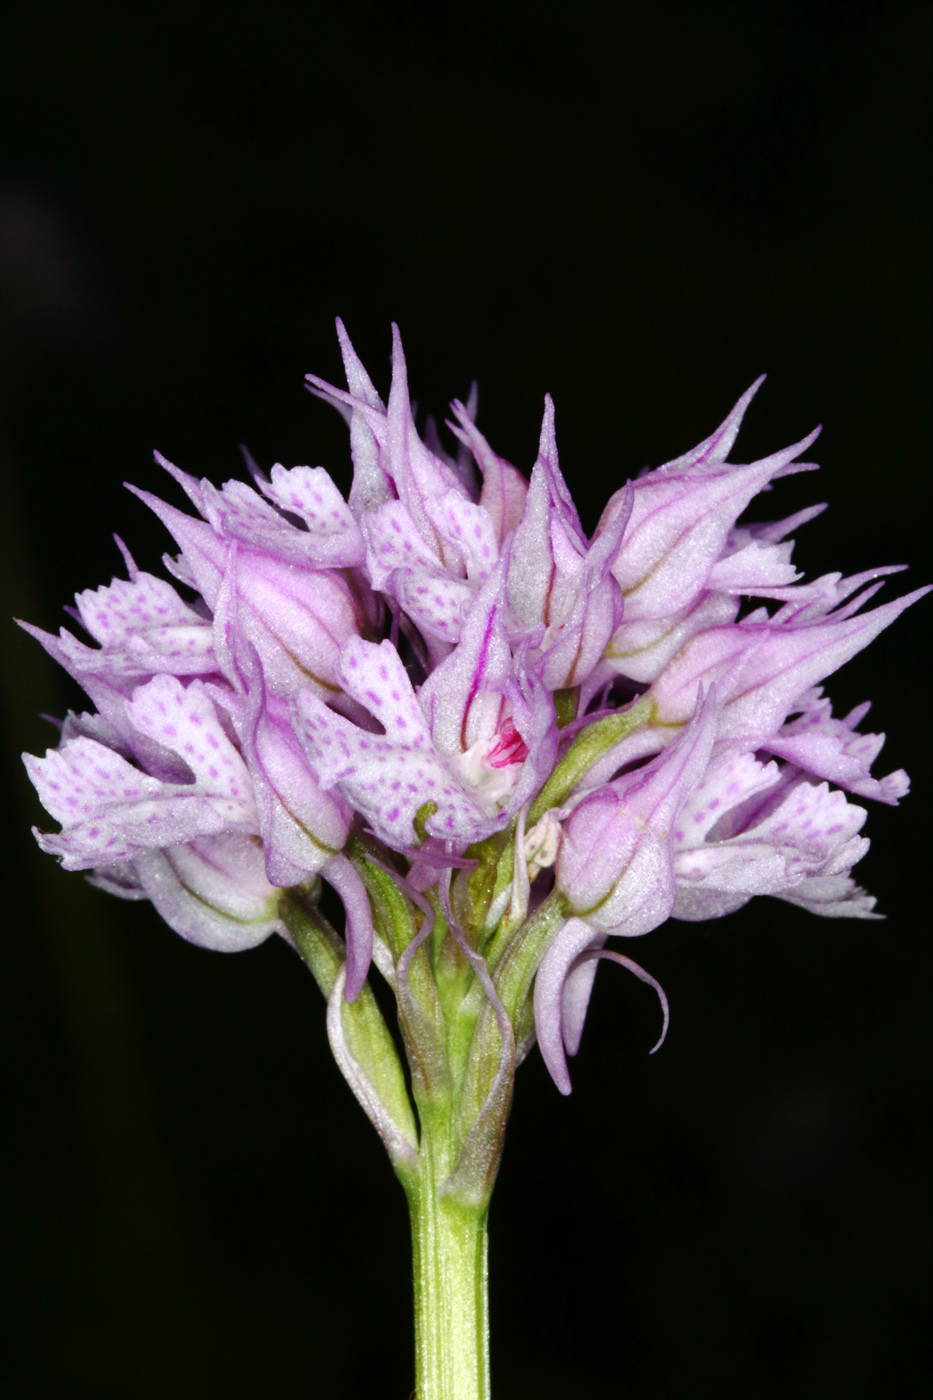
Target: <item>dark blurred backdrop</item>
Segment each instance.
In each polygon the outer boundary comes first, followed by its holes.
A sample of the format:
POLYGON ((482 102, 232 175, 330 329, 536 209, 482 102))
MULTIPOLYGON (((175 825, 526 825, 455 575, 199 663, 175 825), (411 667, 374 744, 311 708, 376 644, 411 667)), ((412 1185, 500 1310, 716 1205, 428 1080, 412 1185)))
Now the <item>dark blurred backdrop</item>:
MULTIPOLYGON (((771 373, 740 438, 741 461, 785 445, 822 420, 821 473, 779 483, 774 514, 826 499, 832 508, 801 534, 796 559, 812 573, 910 561, 912 582, 930 580, 928 4, 294 5, 7 3, 0 18, 0 455, 3 473, 2 608, 55 630, 71 594, 117 572, 114 528, 152 569, 169 541, 121 481, 172 494, 151 449, 219 482, 240 471, 237 441, 269 462, 325 464, 345 487, 350 462, 344 424, 301 387, 305 371, 341 375, 332 317, 342 315, 377 383, 387 387, 390 319, 401 322, 414 396, 435 414, 479 379, 481 427, 501 452, 530 469, 545 390, 556 396, 562 465, 592 527, 604 497, 631 473, 682 452, 708 433, 762 368, 771 373)), ((918 789, 900 811, 872 810, 862 876, 888 917, 885 923, 826 922, 767 899, 712 925, 667 924, 637 949, 672 999, 672 1035, 650 1060, 658 1013, 650 991, 604 968, 567 1102, 555 1092, 535 1055, 522 1070, 491 1226, 493 1364, 498 1398, 907 1397, 928 1393, 928 1194, 930 747, 923 665, 929 604, 903 619, 831 683, 842 710, 870 695, 873 725, 891 735, 879 771, 906 764, 918 789)), ((227 959, 185 945, 147 907, 114 902, 37 853, 27 828, 43 818, 17 756, 55 741, 40 711, 60 713, 79 696, 31 641, 3 625, 4 802, 2 1290, 6 1395, 60 1400, 399 1397, 411 1391, 410 1274, 404 1201, 376 1138, 330 1060, 317 990, 282 942, 227 959)))

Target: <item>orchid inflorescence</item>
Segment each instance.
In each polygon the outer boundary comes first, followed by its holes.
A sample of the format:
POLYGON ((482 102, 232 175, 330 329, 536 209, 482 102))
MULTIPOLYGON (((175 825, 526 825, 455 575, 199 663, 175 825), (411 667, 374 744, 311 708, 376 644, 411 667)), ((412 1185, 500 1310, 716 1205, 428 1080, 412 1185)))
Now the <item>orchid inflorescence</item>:
POLYGON ((884 736, 858 732, 868 704, 836 719, 820 685, 926 590, 862 611, 893 568, 800 581, 788 536, 824 509, 817 505, 773 524, 737 524, 752 499, 779 478, 815 468, 802 458, 817 434, 747 466, 728 461, 757 380, 715 432, 691 451, 619 488, 588 540, 558 464, 553 405, 548 397, 531 481, 493 451, 475 425, 475 400, 451 405, 457 457, 415 427, 399 333, 395 330, 389 403, 384 405, 338 321, 348 390, 309 376, 311 390, 336 406, 349 422, 354 474, 347 502, 323 468, 273 466, 268 479, 246 455, 255 484, 201 482, 156 455, 196 508, 196 517, 139 490, 181 550, 164 564, 183 590, 138 568, 122 543, 129 579, 77 594, 75 615, 96 645, 27 628, 86 691, 97 710, 66 716, 58 748, 25 761, 43 803, 62 831, 36 835, 42 848, 120 897, 149 900, 183 938, 229 952, 281 935, 301 952, 328 998, 327 1031, 337 1060, 411 1191, 424 1174, 427 1126, 442 1119, 439 1191, 484 1210, 497 1168, 516 1066, 536 1041, 556 1085, 566 1094, 599 960, 619 962, 659 990, 652 977, 606 942, 646 934, 668 919, 710 920, 767 894, 825 916, 877 917, 849 872, 866 851, 865 812, 847 794, 895 804, 909 786, 904 772, 870 776, 884 736), (411 1087, 369 984, 373 963, 394 992, 411 1087), (338 894, 347 915, 341 935, 318 906, 322 879, 338 894))

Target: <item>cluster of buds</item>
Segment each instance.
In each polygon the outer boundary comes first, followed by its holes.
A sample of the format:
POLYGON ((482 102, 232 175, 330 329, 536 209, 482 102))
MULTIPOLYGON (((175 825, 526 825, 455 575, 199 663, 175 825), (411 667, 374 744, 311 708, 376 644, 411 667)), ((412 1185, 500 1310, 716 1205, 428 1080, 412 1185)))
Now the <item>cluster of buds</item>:
POLYGON ((309 377, 312 390, 338 407, 349 423, 354 473, 347 502, 323 468, 273 466, 268 478, 247 458, 255 486, 232 480, 219 489, 157 458, 191 500, 196 517, 139 490, 181 551, 164 563, 182 589, 139 569, 122 545, 129 578, 76 596, 76 617, 95 644, 27 628, 84 688, 96 710, 66 717, 57 749, 25 762, 43 803, 62 831, 37 835, 42 848, 122 898, 148 898, 181 936, 211 949, 243 950, 279 933, 302 953, 328 998, 328 1031, 338 1063, 384 1139, 400 1175, 419 1171, 419 1133, 394 1045, 368 985, 373 962, 394 991, 420 1121, 444 1106, 447 1189, 479 1202, 489 1196, 517 1064, 536 1041, 559 1089, 570 1092, 566 1055, 577 1052, 598 961, 609 959, 658 984, 607 940, 645 935, 670 917, 704 921, 768 894, 826 916, 872 917, 873 903, 849 873, 865 851, 864 812, 847 794, 894 804, 908 789, 906 774, 870 775, 884 737, 857 731, 868 705, 836 719, 819 686, 926 590, 865 610, 889 569, 801 582, 788 536, 823 506, 768 524, 737 524, 754 497, 782 476, 813 469, 802 457, 817 434, 748 466, 728 461, 755 383, 716 432, 692 451, 627 483, 609 501, 592 538, 587 538, 559 467, 550 399, 530 480, 494 452, 475 426, 475 401, 451 404, 456 457, 415 427, 399 333, 385 406, 338 322, 348 390, 309 377), (338 933, 318 907, 322 879, 345 905, 345 929, 338 933))

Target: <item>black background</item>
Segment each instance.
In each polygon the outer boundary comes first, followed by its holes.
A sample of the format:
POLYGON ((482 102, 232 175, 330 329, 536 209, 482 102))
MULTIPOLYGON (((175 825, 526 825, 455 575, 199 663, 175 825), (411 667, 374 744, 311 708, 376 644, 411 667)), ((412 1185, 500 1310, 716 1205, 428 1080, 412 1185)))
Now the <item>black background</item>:
MULTIPOLYGON (((591 527, 604 497, 631 473, 683 451, 707 434, 762 368, 771 374, 740 438, 740 461, 786 445, 823 420, 819 474, 781 482, 759 519, 827 499, 832 508, 800 535, 796 559, 811 573, 909 560, 914 583, 929 580, 928 5, 616 4, 462 6, 48 4, 5 4, 0 35, 0 452, 3 468, 3 607, 54 630, 62 602, 118 570, 113 529, 154 569, 168 538, 119 484, 125 478, 176 498, 150 460, 152 447, 217 482, 240 471, 235 443, 245 440, 261 462, 325 464, 345 488, 350 467, 343 423, 301 388, 306 370, 340 379, 332 316, 340 313, 379 386, 387 388, 390 319, 401 322, 414 396, 433 413, 480 380, 480 425, 500 452, 531 468, 544 390, 555 394, 563 469, 591 527)), ((566 1102, 533 1056, 522 1070, 491 1222, 493 1365, 497 1397, 865 1397, 927 1394, 927 1306, 929 749, 922 604, 830 683, 841 710, 871 695, 873 724, 891 735, 878 772, 906 764, 917 789, 900 810, 871 810, 872 850, 859 869, 888 922, 824 922, 768 899, 713 925, 666 924, 635 950, 671 996, 673 1027, 663 1052, 649 1060, 658 1014, 650 991, 604 968, 566 1102)), ((410 1271, 404 1201, 375 1137, 329 1059, 317 991, 283 943, 227 959, 184 944, 146 907, 109 900, 35 851, 27 827, 42 816, 16 756, 54 741, 38 711, 61 712, 78 698, 35 645, 9 626, 3 640, 5 897, 0 984, 5 1084, 2 1220, 6 1393, 77 1400, 165 1397, 406 1397, 411 1389, 410 1271)))

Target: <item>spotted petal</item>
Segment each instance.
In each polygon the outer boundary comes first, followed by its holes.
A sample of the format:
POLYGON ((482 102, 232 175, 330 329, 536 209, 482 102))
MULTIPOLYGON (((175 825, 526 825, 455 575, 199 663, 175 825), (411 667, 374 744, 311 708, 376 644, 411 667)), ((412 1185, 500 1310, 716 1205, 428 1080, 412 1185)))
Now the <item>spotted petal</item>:
POLYGON ((425 825, 429 833, 467 844, 489 833, 490 823, 480 808, 468 798, 435 749, 425 718, 397 652, 387 641, 378 646, 354 638, 348 645, 341 673, 346 690, 378 719, 385 732, 383 736, 366 732, 328 709, 309 690, 298 694, 296 713, 297 732, 325 788, 338 785, 350 804, 360 811, 380 837, 396 848, 414 846, 419 839, 414 827, 414 816, 429 802, 437 807, 425 825))
POLYGON ((129 709, 131 721, 181 757, 196 779, 191 785, 166 783, 141 771, 120 755, 91 738, 70 739, 43 759, 25 756, 26 767, 46 808, 63 826, 61 834, 37 836, 43 849, 62 856, 65 869, 87 869, 128 860, 143 850, 178 844, 201 835, 214 835, 230 829, 258 831, 257 815, 245 766, 221 728, 211 702, 196 681, 187 691, 174 678, 160 677, 138 690, 129 709))

